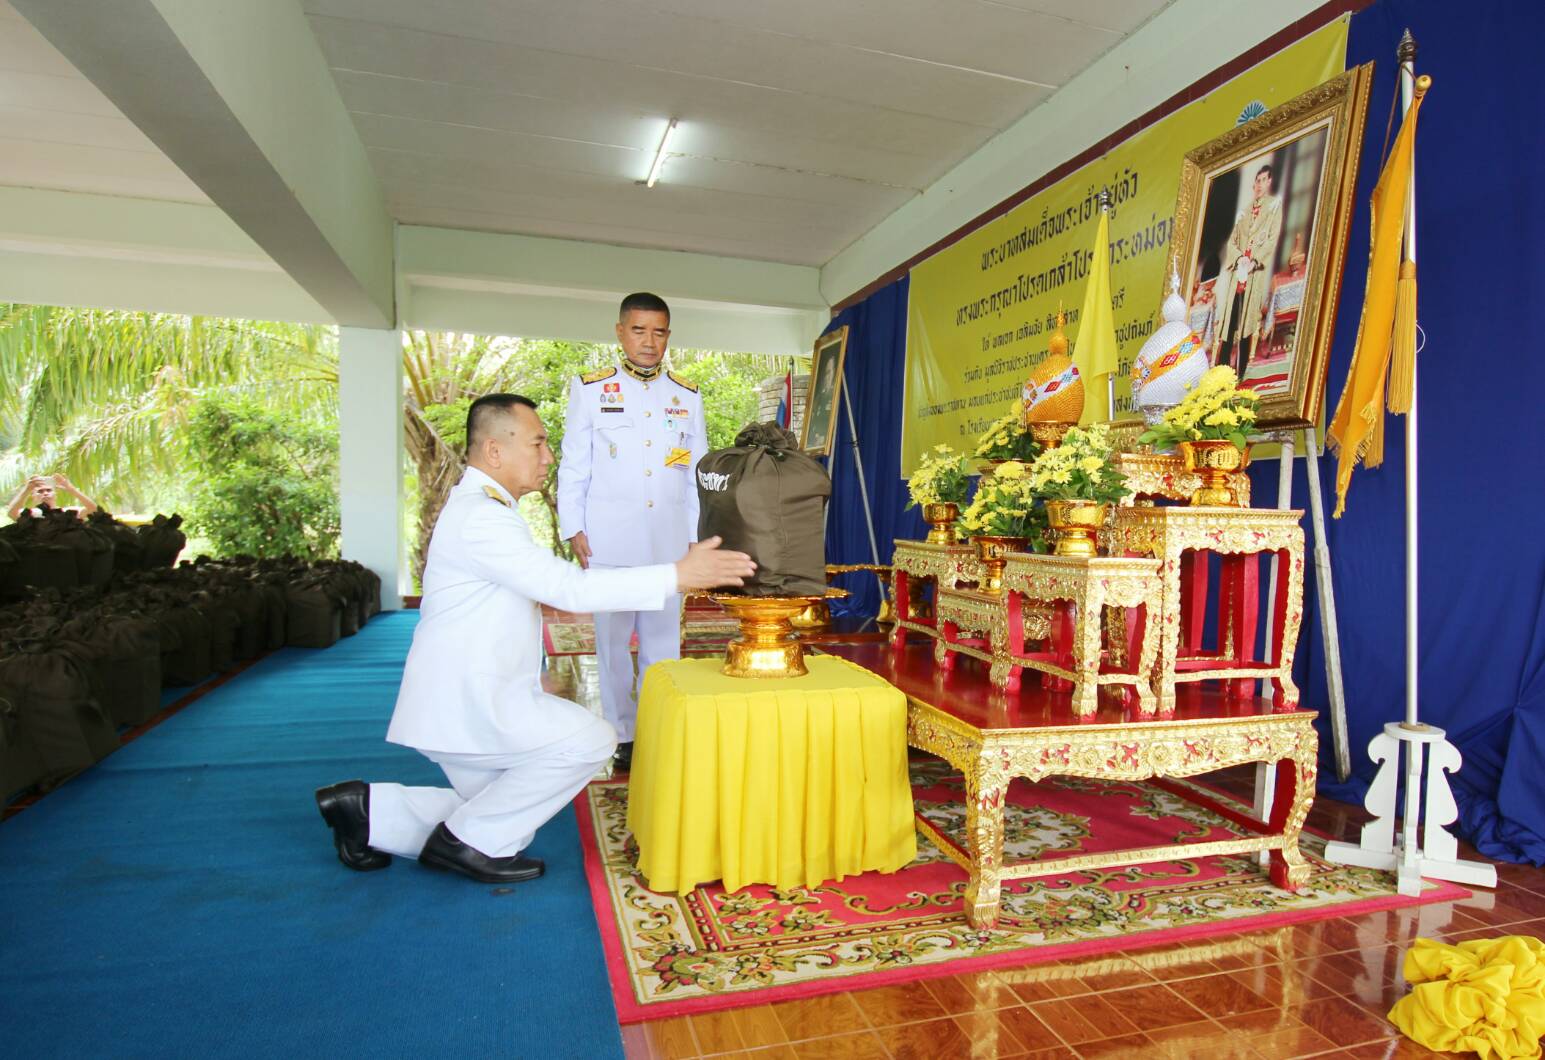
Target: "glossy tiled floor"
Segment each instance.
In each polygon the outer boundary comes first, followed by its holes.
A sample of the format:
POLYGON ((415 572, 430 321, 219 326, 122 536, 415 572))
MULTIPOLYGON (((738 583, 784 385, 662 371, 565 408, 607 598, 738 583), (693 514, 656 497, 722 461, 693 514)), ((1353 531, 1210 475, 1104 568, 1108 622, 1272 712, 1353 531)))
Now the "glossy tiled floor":
MULTIPOLYGON (((1403 1038, 1383 1016, 1407 988, 1400 971, 1404 951, 1416 936, 1454 940, 1505 934, 1545 935, 1545 869, 1499 865, 1500 887, 1468 899, 1121 953, 1085 961, 1040 964, 627 1026, 620 1030, 629 1060, 708 1057, 857 1060, 973 1058, 1180 1058, 1206 1060, 1307 1057, 1397 1058, 1439 1056, 1403 1038)), ((1309 826, 1349 840, 1366 816, 1360 809, 1325 800, 1316 804, 1309 826)), ((594 695, 593 668, 588 664, 552 676, 582 702, 594 695)), ((1210 778, 1247 794, 1254 773, 1240 770, 1210 778)))

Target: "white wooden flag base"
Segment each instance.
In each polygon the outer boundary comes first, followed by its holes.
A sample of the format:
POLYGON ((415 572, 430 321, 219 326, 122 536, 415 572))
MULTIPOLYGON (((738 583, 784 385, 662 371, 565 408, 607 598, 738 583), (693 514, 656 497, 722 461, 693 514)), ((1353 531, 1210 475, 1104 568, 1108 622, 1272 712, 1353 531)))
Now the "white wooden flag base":
POLYGON ((1458 809, 1446 774, 1459 770, 1463 757, 1441 729, 1422 723, 1391 722, 1369 743, 1369 757, 1380 765, 1366 798, 1365 807, 1375 818, 1362 826, 1360 843, 1333 841, 1326 844, 1325 859, 1331 862, 1396 872, 1398 893, 1410 896, 1420 894, 1424 877, 1490 888, 1497 886, 1494 865, 1457 858, 1457 839, 1444 827, 1458 819, 1458 809), (1402 745, 1405 749, 1405 794, 1401 837, 1395 840, 1395 817, 1402 745), (1423 758, 1427 759, 1426 783, 1423 787, 1423 758), (1422 822, 1422 837, 1418 843, 1418 821, 1422 822))

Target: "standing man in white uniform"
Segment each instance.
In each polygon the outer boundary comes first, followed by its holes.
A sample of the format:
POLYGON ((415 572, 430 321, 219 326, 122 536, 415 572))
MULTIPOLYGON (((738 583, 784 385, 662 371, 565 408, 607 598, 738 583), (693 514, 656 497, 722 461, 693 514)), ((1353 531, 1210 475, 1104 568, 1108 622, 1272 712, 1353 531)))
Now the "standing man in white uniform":
MULTIPOLYGON (((693 468, 708 450, 703 405, 697 387, 662 366, 671 330, 667 303, 654 294, 636 293, 622 300, 616 331, 624 356, 620 365, 577 377, 570 383, 557 491, 560 536, 569 541, 582 566, 599 569, 663 562, 679 554, 697 538, 698 502, 693 468)), ((603 709, 621 741, 613 763, 618 773, 630 770, 637 705, 631 640, 637 634, 639 674, 659 660, 680 658, 682 601, 678 595, 659 610, 595 614, 596 649, 603 709)))
POLYGON ((318 790, 315 796, 343 864, 362 871, 386 867, 395 853, 484 882, 513 883, 540 877, 543 863, 521 855, 541 825, 573 799, 612 753, 617 743, 613 726, 576 704, 540 689, 541 604, 577 612, 648 611, 671 605, 681 591, 742 584, 755 566, 744 553, 717 550, 718 538, 679 549, 675 560, 626 570, 581 570, 534 541, 514 502, 543 484, 554 458, 533 402, 519 395, 497 394, 478 399, 468 411, 468 468, 439 515, 428 552, 420 617, 387 736, 388 741, 415 748, 444 769, 450 789, 349 781, 318 790))

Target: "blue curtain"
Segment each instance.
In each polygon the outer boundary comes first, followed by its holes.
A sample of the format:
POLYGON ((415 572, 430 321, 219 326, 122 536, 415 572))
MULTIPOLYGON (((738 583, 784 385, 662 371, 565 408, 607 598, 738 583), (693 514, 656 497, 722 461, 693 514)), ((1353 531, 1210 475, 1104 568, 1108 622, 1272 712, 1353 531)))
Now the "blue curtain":
MULTIPOLYGON (((916 539, 927 532, 918 509, 904 510, 909 499, 900 466, 908 280, 904 277, 837 315, 826 330, 850 327, 843 379, 852 403, 880 563, 889 563, 895 538, 916 539)), ((834 497, 829 510, 826 543, 828 563, 868 563, 873 561, 846 412, 839 409, 839 425, 829 463, 834 497)), ((878 582, 871 576, 847 575, 836 583, 854 594, 832 610, 837 614, 874 614, 879 602, 878 582)))
MULTIPOLYGON (((1545 865, 1545 534, 1541 528, 1544 434, 1537 425, 1545 371, 1530 316, 1545 287, 1533 237, 1545 235, 1545 199, 1537 188, 1545 163, 1532 51, 1545 21, 1527 4, 1452 4, 1445 0, 1383 0, 1352 17, 1348 64, 1377 63, 1326 396, 1331 409, 1344 386, 1364 292, 1371 190, 1377 178, 1394 83, 1394 50, 1403 28, 1410 27, 1420 46, 1418 70, 1435 78, 1417 139, 1420 317, 1426 341, 1419 363, 1421 484, 1421 717, 1447 731, 1466 759, 1453 784, 1462 809, 1458 831, 1487 855, 1545 865)), ((1355 472, 1346 514, 1328 525, 1355 777, 1346 786, 1334 783, 1320 615, 1312 573, 1305 586, 1306 617, 1297 660, 1305 705, 1321 711, 1322 790, 1358 802, 1374 772, 1364 750, 1371 736, 1404 713, 1404 422, 1391 418, 1383 468, 1355 472)), ((902 280, 843 312, 832 324, 851 326, 846 380, 853 393, 883 563, 892 538, 924 532, 899 479, 901 397, 904 363, 906 282, 902 280)), ((832 562, 864 562, 869 551, 844 422, 833 467, 834 496, 827 551, 832 562)), ((1254 470, 1258 503, 1276 498, 1275 462, 1254 470)), ((1292 503, 1307 509, 1307 487, 1300 459, 1292 503)), ((1331 499, 1335 464, 1322 460, 1322 490, 1331 499)))

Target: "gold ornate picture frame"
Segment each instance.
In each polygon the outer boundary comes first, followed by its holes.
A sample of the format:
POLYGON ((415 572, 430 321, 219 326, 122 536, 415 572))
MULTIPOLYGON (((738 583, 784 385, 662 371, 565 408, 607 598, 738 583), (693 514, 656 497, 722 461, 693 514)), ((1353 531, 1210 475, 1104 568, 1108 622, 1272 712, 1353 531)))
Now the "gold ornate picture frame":
POLYGON ((844 377, 843 371, 849 328, 844 326, 819 338, 814 347, 801 436, 801 448, 810 456, 824 456, 830 453, 836 433, 838 409, 844 377))
POLYGON ((1372 70, 1371 63, 1346 72, 1187 153, 1183 163, 1174 229, 1189 323, 1204 342, 1213 363, 1230 363, 1262 397, 1257 430, 1312 428, 1322 413, 1330 346, 1343 271, 1372 70))

